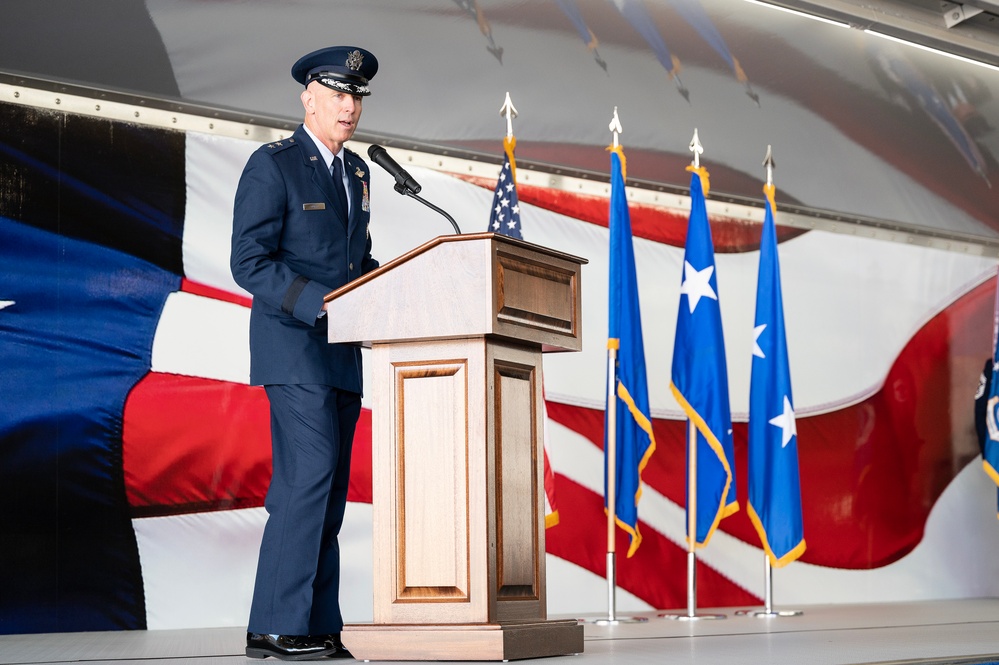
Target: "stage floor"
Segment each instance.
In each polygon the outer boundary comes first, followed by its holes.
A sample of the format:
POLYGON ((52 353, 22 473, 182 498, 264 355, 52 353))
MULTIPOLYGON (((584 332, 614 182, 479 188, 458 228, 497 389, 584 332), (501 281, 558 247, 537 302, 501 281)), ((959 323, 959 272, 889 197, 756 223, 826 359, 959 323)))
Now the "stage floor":
MULTIPOLYGON (((842 665, 893 663, 948 665, 999 662, 999 598, 849 605, 801 606, 802 616, 763 618, 736 615, 732 607, 718 611, 727 617, 719 620, 680 621, 660 618, 655 613, 622 614, 618 617, 645 616, 649 621, 608 626, 584 623, 585 649, 583 655, 531 660, 551 664, 584 662, 590 665, 842 665)), ((159 665, 185 665, 226 664, 252 662, 243 655, 245 632, 242 628, 215 628, 169 631, 132 631, 30 635, 0 635, 0 664, 101 663, 159 665)))

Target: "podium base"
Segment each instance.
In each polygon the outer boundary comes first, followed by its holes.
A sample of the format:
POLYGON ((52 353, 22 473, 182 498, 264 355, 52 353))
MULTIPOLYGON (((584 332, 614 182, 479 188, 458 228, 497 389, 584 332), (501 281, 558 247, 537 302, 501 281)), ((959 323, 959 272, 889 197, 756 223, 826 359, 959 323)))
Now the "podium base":
POLYGON ((358 624, 345 626, 340 636, 344 644, 356 660, 389 661, 443 660, 462 661, 502 661, 583 653, 584 629, 574 620, 551 621, 506 623, 500 624, 358 624))

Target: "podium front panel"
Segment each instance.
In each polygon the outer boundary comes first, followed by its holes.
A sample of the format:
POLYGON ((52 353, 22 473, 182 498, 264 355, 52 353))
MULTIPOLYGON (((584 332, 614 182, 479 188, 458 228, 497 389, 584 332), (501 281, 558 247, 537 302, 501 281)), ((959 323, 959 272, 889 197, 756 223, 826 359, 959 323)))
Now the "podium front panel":
POLYGON ((484 409, 479 396, 483 390, 472 388, 470 378, 484 374, 484 339, 468 339, 434 343, 376 345, 373 349, 373 376, 376 398, 373 408, 373 431, 374 615, 375 623, 468 623, 488 621, 489 611, 487 577, 487 526, 482 518, 486 506, 485 461, 479 451, 484 430, 484 409))
POLYGON ((544 534, 544 498, 541 492, 543 468, 543 398, 541 354, 539 350, 492 342, 487 348, 487 365, 493 380, 486 386, 492 397, 492 407, 487 410, 488 436, 488 475, 492 486, 489 495, 492 513, 490 524, 494 532, 496 621, 540 620, 546 617, 544 534))
POLYGON ((396 440, 398 536, 402 545, 396 553, 397 580, 396 601, 433 601, 444 598, 464 602, 469 600, 467 521, 468 483, 467 473, 468 441, 464 416, 467 411, 466 397, 467 361, 425 361, 417 363, 399 363, 394 366, 399 420, 396 440), (433 417, 436 409, 453 417, 433 417))
POLYGON ((373 346, 372 375, 375 385, 373 412, 374 623, 390 624, 458 624, 543 620, 546 616, 544 540, 543 461, 541 350, 476 338, 373 346))

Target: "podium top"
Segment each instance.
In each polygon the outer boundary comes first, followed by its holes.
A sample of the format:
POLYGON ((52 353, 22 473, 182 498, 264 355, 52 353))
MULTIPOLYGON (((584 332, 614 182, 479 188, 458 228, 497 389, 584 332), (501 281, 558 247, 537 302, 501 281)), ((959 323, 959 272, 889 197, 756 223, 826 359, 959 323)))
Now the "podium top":
POLYGON ((581 350, 581 297, 580 268, 588 260, 503 235, 484 233, 439 236, 328 294, 329 342, 370 344, 482 336, 501 338, 541 347, 543 351, 581 350))

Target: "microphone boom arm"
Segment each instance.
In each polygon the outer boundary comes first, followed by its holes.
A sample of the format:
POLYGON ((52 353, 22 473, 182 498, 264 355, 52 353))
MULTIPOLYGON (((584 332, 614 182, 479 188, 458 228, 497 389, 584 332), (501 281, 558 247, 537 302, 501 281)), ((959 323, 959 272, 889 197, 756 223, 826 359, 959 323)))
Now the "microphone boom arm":
POLYGON ((450 222, 454 229, 455 234, 460 235, 461 232, 454 218, 445 211, 414 193, 408 188, 401 184, 397 183, 394 188, 398 193, 403 194, 415 199, 442 215, 450 222))

